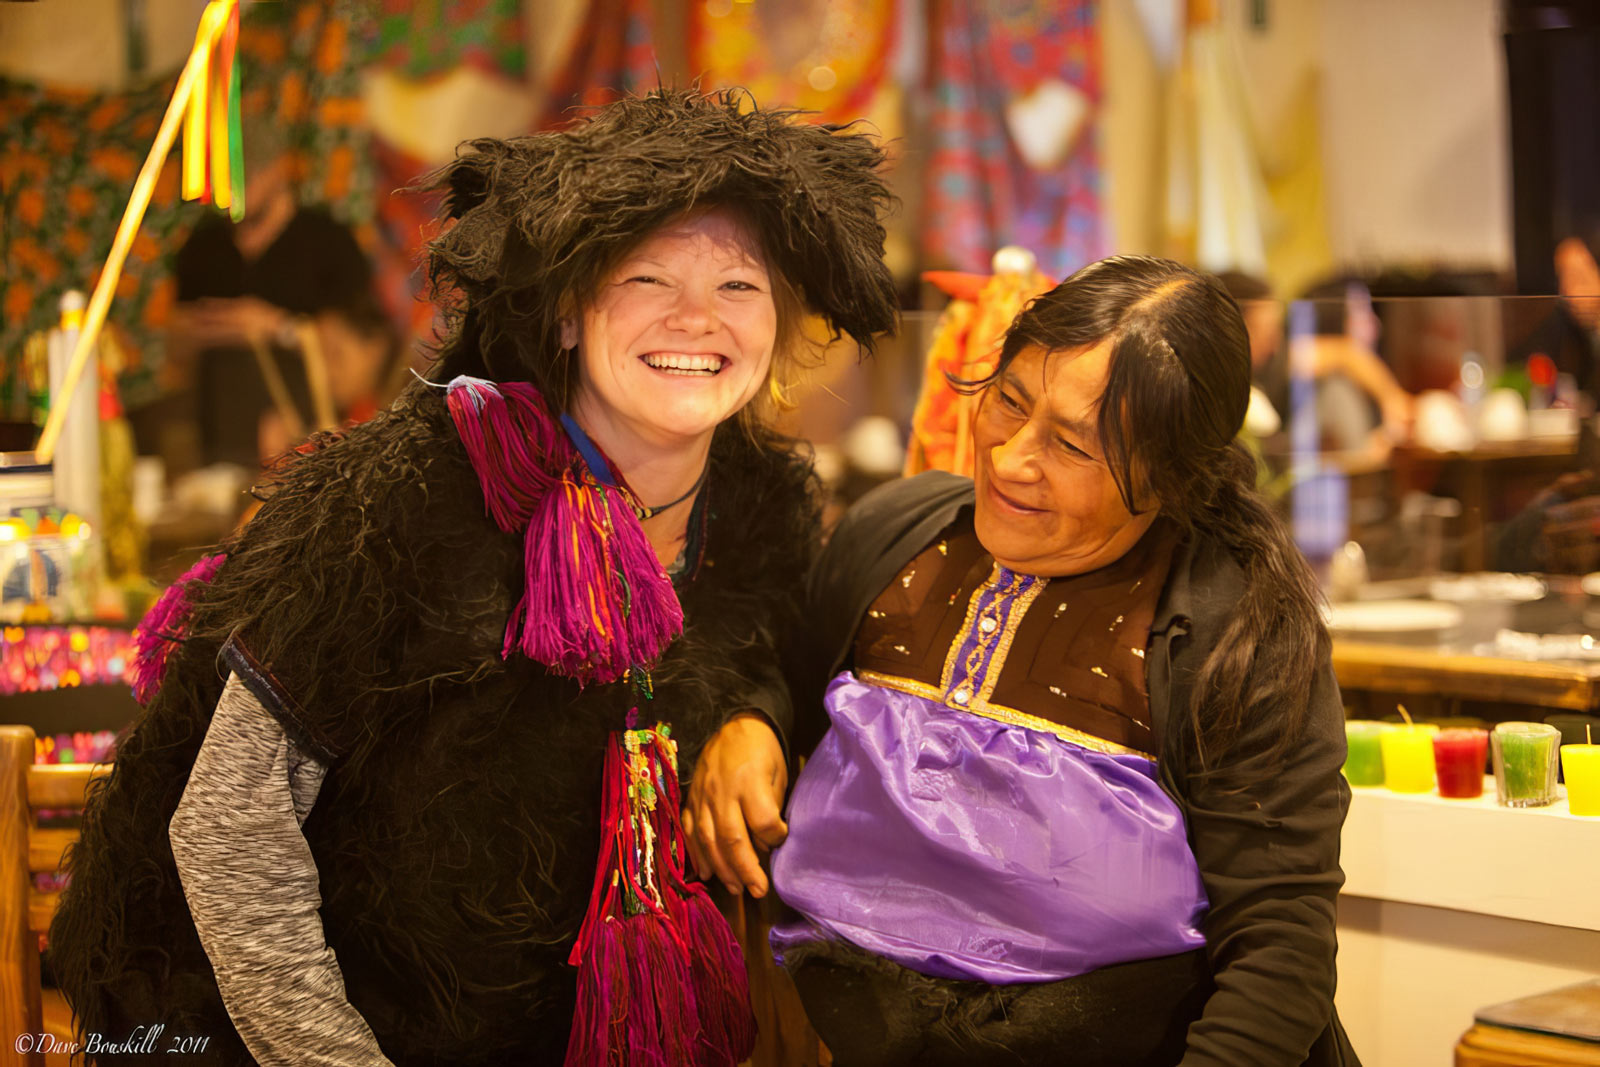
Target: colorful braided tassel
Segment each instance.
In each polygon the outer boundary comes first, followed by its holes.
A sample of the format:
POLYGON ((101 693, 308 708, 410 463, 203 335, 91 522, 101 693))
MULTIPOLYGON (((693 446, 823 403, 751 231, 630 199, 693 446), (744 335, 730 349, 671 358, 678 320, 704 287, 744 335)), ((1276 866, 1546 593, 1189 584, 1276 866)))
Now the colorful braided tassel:
POLYGON ((615 732, 608 742, 603 782, 602 843, 590 905, 569 961, 579 968, 578 1000, 565 1061, 566 1067, 601 1064, 617 1067, 733 1067, 751 1054, 756 1034, 743 958, 729 926, 701 886, 686 879, 675 746, 667 726, 615 732))
POLYGON ((142 618, 135 632, 135 656, 132 668, 132 687, 136 702, 146 706, 159 689, 164 678, 171 651, 186 635, 188 622, 192 609, 190 598, 190 585, 195 582, 209 584, 225 561, 226 555, 221 553, 203 557, 166 590, 142 618))
POLYGON ((633 495, 615 470, 572 423, 553 417, 535 386, 520 382, 495 383, 462 375, 448 384, 447 404, 483 490, 488 513, 503 532, 524 532, 525 589, 508 622, 502 654, 518 651, 558 673, 586 682, 616 682, 634 665, 653 663, 683 628, 681 605, 631 506, 633 495))

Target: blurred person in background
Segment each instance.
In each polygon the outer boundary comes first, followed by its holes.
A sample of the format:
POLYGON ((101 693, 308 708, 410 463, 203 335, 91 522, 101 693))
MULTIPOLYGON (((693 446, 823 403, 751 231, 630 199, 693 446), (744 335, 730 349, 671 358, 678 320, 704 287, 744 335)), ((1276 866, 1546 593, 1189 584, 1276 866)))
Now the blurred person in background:
POLYGON ((1568 375, 1575 386, 1589 400, 1582 410, 1585 416, 1593 414, 1600 394, 1600 224, 1593 224, 1567 236, 1556 245, 1553 256, 1560 298, 1559 304, 1518 347, 1514 359, 1527 365, 1531 375, 1534 360, 1541 355, 1550 361, 1557 375, 1568 375))
MULTIPOLYGON (((347 428, 372 418, 402 390, 407 364, 402 358, 403 344, 398 331, 377 300, 369 295, 348 306, 328 309, 315 317, 315 353, 303 353, 303 359, 316 358, 323 362, 328 398, 337 425, 347 428)), ((299 443, 283 413, 272 406, 259 418, 259 459, 265 464, 299 443)))
MULTIPOLYGON (((1409 439, 1414 413, 1414 398, 1401 385, 1376 351, 1379 323, 1363 288, 1346 278, 1314 286, 1303 299, 1313 301, 1312 374, 1321 449, 1328 451, 1369 451, 1386 454, 1391 445, 1409 439)), ((1265 281, 1238 271, 1229 271, 1217 276, 1241 308, 1249 333, 1254 382, 1286 425, 1295 416, 1290 351, 1284 334, 1285 308, 1265 281)))
POLYGON ((276 407, 259 361, 272 359, 295 407, 303 413, 313 408, 300 335, 302 320, 332 310, 349 311, 372 304, 372 267, 350 230, 323 209, 299 205, 292 179, 291 163, 275 128, 260 121, 244 129, 246 215, 237 225, 220 212, 208 211, 176 254, 177 302, 169 329, 164 378, 168 389, 193 393, 204 462, 234 462, 254 469, 277 437, 263 438, 262 417, 276 407))

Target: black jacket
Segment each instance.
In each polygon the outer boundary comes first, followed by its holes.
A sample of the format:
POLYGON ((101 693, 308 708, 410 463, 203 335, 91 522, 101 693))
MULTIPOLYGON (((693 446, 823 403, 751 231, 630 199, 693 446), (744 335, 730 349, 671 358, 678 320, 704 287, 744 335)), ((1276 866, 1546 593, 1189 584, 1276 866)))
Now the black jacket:
MULTIPOLYGON (((1191 681, 1226 623, 1243 586, 1243 571, 1221 546, 1192 538, 1177 549, 1155 615, 1146 656, 1147 682, 1162 785, 1181 807, 1210 904, 1204 927, 1216 990, 1190 1031, 1184 1065, 1357 1064, 1334 1012, 1336 899, 1344 878, 1339 865, 1339 837, 1351 793, 1340 772, 1345 754, 1342 705, 1330 663, 1324 659, 1309 699, 1312 711, 1290 757, 1267 776, 1256 775, 1244 789, 1219 784, 1228 774, 1196 776, 1196 758, 1172 720, 1189 706, 1191 681)), ((940 471, 881 487, 848 512, 811 574, 807 605, 811 639, 797 658, 795 748, 808 752, 825 728, 821 698, 826 681, 847 665, 857 626, 872 601, 907 562, 973 505, 972 482, 940 471)), ((1248 722, 1222 770, 1269 746, 1274 734, 1264 716, 1248 722)))

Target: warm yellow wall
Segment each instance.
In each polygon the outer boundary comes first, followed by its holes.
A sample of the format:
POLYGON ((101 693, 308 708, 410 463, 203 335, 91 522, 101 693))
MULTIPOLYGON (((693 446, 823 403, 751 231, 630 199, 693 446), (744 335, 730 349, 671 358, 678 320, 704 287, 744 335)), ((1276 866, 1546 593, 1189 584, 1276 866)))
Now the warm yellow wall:
MULTIPOLYGON (((1298 131, 1287 127, 1300 94, 1314 92, 1321 145, 1328 235, 1334 262, 1356 266, 1431 260, 1504 269, 1510 265, 1510 200, 1506 93, 1496 0, 1271 0, 1266 30, 1247 27, 1247 0, 1221 0, 1222 16, 1237 46, 1263 159, 1273 165, 1298 131)), ((1105 103, 1102 118, 1113 247, 1123 252, 1159 252, 1163 119, 1163 84, 1133 0, 1102 0, 1105 103)))
MULTIPOLYGON (((0 77, 90 89, 116 89, 127 82, 124 6, 122 0, 44 0, 36 3, 0 3, 0 77)), ((188 55, 205 0, 145 0, 145 19, 148 43, 146 74, 167 74, 177 69, 188 55)))
POLYGON ((1102 8, 1103 103, 1100 117, 1109 229, 1108 247, 1119 253, 1161 253, 1160 221, 1163 118, 1162 78, 1132 0, 1104 0, 1102 8))

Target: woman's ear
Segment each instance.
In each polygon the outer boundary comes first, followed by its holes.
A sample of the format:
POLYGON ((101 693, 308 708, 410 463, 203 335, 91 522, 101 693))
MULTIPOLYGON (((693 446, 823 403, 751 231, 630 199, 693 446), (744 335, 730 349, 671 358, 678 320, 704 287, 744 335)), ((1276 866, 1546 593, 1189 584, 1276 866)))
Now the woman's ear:
POLYGON ((570 316, 560 318, 558 323, 560 334, 560 345, 563 350, 575 349, 579 340, 579 328, 576 319, 570 316))

